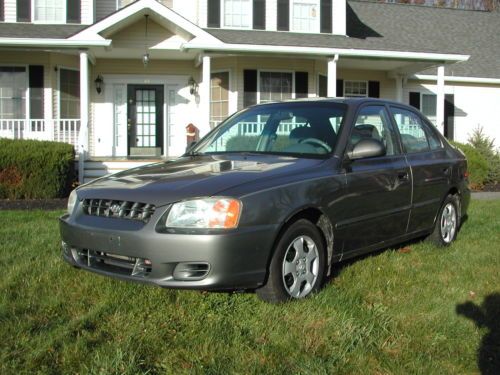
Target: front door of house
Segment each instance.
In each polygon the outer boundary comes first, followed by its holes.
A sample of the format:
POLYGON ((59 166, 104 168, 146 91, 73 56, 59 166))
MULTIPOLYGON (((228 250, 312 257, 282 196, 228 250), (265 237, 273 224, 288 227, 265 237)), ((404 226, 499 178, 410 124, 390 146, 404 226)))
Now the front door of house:
POLYGON ((128 156, 143 157, 158 157, 163 155, 163 105, 164 101, 163 94, 164 90, 162 85, 128 85, 127 108, 128 156))

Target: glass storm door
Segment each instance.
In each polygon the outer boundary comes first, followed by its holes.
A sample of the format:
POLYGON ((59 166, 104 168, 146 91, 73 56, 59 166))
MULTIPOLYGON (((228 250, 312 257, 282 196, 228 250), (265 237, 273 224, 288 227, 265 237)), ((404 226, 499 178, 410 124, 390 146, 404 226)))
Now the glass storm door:
POLYGON ((145 157, 152 156, 157 157, 163 154, 163 85, 128 85, 128 153, 130 156, 145 157))

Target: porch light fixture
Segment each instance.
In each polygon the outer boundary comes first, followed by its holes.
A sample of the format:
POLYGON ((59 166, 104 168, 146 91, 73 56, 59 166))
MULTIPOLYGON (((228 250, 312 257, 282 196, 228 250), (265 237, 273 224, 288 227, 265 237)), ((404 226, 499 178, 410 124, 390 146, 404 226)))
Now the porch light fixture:
POLYGON ((145 68, 148 66, 150 59, 150 57, 148 51, 148 22, 149 16, 147 13, 145 16, 145 52, 142 58, 142 61, 145 68))
POLYGON ((199 87, 198 83, 195 81, 193 77, 190 77, 188 84, 190 88, 190 94, 193 95, 197 95, 198 91, 198 87, 199 87))
POLYGON ((98 94, 101 94, 102 90, 102 86, 104 82, 103 79, 104 78, 100 75, 98 75, 94 82, 95 83, 95 87, 98 94))

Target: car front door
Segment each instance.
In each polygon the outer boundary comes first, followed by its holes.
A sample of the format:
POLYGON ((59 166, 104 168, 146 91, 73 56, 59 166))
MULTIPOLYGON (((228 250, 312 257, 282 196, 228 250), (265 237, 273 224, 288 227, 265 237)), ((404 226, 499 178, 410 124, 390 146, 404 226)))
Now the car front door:
POLYGON ((382 142, 386 149, 386 154, 378 157, 350 160, 346 157, 343 165, 346 176, 346 188, 342 198, 336 205, 336 240, 342 242, 344 255, 357 252, 367 248, 401 236, 405 234, 408 222, 411 199, 411 177, 409 168, 405 158, 400 149, 400 144, 385 105, 366 105, 359 110, 350 132, 346 149, 346 154, 361 140, 371 138, 382 142))
POLYGON ((402 143, 413 177, 413 196, 408 233, 414 233, 428 230, 433 227, 436 215, 449 188, 452 175, 452 165, 440 140, 433 130, 415 111, 392 105, 390 109, 400 134, 402 143))

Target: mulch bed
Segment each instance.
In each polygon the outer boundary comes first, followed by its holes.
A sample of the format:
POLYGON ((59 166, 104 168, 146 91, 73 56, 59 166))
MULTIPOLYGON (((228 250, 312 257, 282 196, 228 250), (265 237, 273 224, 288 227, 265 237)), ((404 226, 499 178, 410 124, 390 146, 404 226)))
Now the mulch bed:
POLYGON ((500 184, 496 183, 498 184, 488 184, 484 185, 482 190, 479 191, 490 192, 500 192, 500 184))
POLYGON ((56 210, 65 209, 67 206, 67 197, 62 199, 51 199, 29 200, 6 200, 0 199, 0 210, 32 210, 36 209, 47 210, 56 210))

